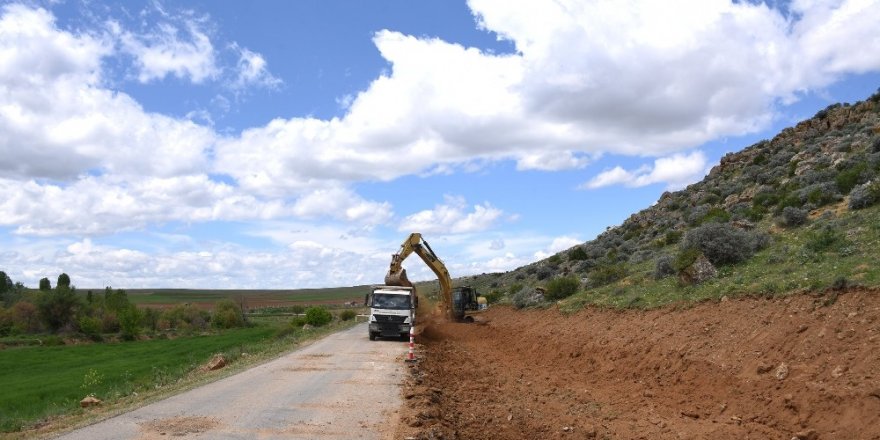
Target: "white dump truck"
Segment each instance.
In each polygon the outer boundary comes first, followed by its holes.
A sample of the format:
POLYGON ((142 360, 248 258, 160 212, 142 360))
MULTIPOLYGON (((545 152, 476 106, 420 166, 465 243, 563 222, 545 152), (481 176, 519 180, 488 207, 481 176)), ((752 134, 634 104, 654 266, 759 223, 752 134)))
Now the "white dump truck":
POLYGON ((365 304, 370 310, 368 331, 370 340, 374 340, 378 337, 391 337, 405 339, 409 338, 410 327, 415 324, 416 310, 418 303, 415 287, 401 286, 374 286, 371 291, 366 295, 365 304))

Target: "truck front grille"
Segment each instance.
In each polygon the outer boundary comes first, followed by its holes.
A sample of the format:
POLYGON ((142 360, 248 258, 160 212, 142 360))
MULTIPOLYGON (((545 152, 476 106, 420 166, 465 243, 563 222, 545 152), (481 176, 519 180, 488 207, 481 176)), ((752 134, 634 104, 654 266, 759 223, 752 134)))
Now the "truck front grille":
POLYGON ((375 315, 376 322, 385 323, 402 323, 406 320, 406 316, 390 315, 375 315))

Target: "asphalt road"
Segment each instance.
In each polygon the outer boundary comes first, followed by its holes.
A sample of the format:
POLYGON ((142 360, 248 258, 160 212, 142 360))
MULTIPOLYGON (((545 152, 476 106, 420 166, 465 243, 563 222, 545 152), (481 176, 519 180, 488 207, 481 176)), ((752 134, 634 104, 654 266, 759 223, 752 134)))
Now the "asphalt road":
POLYGON ((406 344, 398 341, 368 341, 366 323, 342 332, 331 335, 304 348, 260 366, 58 437, 65 440, 202 438, 207 439, 387 439, 394 428, 394 415, 400 404, 399 387, 403 379, 406 344))

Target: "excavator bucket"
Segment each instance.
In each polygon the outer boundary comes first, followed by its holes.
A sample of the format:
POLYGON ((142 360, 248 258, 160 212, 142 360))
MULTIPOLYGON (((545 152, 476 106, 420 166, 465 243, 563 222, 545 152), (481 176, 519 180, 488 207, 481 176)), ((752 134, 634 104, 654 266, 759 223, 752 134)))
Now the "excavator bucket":
POLYGON ((385 277, 385 285, 391 286, 395 286, 412 287, 412 283, 408 279, 406 273, 406 269, 401 269, 397 272, 393 272, 389 271, 385 277))

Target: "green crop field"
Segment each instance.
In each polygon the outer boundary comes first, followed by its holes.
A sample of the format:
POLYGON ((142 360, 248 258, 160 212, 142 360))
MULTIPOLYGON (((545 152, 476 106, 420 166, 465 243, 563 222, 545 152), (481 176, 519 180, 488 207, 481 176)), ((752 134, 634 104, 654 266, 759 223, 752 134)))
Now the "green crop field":
POLYGON ((18 431, 51 416, 80 412, 78 402, 87 395, 92 394, 109 403, 133 394, 153 391, 178 381, 195 371, 216 353, 223 353, 232 361, 238 360, 243 352, 250 355, 282 352, 291 348, 300 340, 335 330, 352 323, 339 323, 329 327, 310 330, 288 328, 283 332, 278 331, 288 324, 286 320, 265 320, 253 327, 223 331, 219 333, 144 341, 74 345, 47 347, 43 346, 0 349, 0 432, 18 431))
MULTIPOLYGON (((206 306, 223 299, 231 299, 237 302, 243 299, 249 308, 272 306, 302 304, 322 304, 343 303, 349 301, 363 301, 364 295, 369 289, 367 285, 335 288, 283 290, 220 290, 198 289, 126 289, 130 302, 140 305, 170 305, 188 303, 206 306)), ((78 289, 83 291, 88 289, 78 289)))

